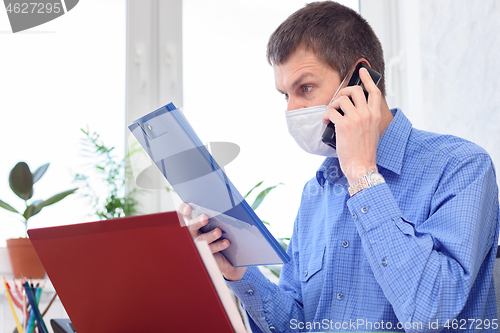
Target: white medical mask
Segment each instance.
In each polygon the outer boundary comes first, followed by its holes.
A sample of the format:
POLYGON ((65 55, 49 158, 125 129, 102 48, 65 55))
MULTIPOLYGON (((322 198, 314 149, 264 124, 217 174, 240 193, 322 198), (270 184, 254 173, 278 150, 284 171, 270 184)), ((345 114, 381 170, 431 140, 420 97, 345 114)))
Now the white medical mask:
POLYGON ((322 135, 327 125, 322 123, 322 115, 328 108, 327 104, 289 111, 286 111, 286 119, 289 132, 301 148, 305 151, 312 154, 329 157, 337 157, 337 153, 335 149, 323 143, 321 140, 322 135))
MULTIPOLYGON (((325 130, 327 125, 322 123, 322 114, 327 111, 328 107, 327 105, 319 105, 290 111, 285 111, 286 119, 289 132, 300 147, 305 151, 312 154, 329 157, 338 157, 336 150, 322 142, 321 138, 325 130)), ((348 76, 345 76, 339 87, 335 93, 329 104, 333 101, 348 76)))

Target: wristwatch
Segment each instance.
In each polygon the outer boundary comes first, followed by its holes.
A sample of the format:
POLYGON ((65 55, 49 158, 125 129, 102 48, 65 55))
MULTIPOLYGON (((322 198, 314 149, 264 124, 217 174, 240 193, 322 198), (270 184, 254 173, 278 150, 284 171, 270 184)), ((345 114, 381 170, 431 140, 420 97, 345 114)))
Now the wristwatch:
POLYGON ((370 171, 352 185, 348 188, 349 193, 351 197, 358 193, 364 189, 371 187, 378 184, 385 183, 385 180, 381 174, 375 171, 370 171))

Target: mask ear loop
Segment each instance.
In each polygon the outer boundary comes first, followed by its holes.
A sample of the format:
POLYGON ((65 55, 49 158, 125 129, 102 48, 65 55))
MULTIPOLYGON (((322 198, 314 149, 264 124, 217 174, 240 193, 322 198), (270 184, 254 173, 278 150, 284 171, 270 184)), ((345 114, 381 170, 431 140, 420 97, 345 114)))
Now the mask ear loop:
POLYGON ((328 103, 328 106, 330 106, 335 98, 339 92, 341 88, 343 88, 344 83, 347 78, 348 77, 350 73, 346 75, 342 81, 341 83, 340 81, 340 85, 330 101, 330 103, 328 103))

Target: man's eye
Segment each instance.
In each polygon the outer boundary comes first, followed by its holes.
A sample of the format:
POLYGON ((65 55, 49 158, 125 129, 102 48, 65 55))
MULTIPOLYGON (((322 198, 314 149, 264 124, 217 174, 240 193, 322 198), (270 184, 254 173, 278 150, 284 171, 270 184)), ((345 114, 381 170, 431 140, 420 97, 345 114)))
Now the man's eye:
POLYGON ((312 86, 308 86, 306 85, 301 87, 302 92, 309 92, 312 88, 312 86))
POLYGON ((283 94, 285 98, 286 99, 290 98, 289 97, 288 93, 285 93, 283 94))

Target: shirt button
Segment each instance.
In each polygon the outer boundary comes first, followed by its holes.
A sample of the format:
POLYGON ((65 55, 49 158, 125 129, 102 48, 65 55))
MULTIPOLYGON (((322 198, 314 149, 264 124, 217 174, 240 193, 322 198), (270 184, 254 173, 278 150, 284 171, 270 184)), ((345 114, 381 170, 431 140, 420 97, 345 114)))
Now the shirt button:
POLYGON ((338 293, 337 296, 337 298, 340 302, 343 298, 343 294, 342 293, 338 293))
POLYGON ((349 246, 349 242, 346 240, 345 239, 342 243, 342 245, 345 249, 346 248, 349 246))
POLYGON ((353 212, 352 217, 355 221, 357 219, 357 215, 358 214, 354 213, 353 212))
POLYGON ((382 266, 385 266, 383 267, 387 266, 388 262, 389 261, 385 258, 383 258, 381 262, 382 266))
POLYGON ((247 291, 247 294, 251 296, 252 295, 254 294, 254 291, 250 289, 250 290, 247 291))
POLYGON ((308 274, 308 272, 306 269, 304 272, 304 273, 305 278, 308 274))
POLYGON ((270 326, 269 329, 272 333, 273 332, 275 331, 275 327, 274 326, 270 326))
POLYGON ((368 212, 368 208, 366 207, 362 207, 361 210, 362 213, 367 213, 368 212))

